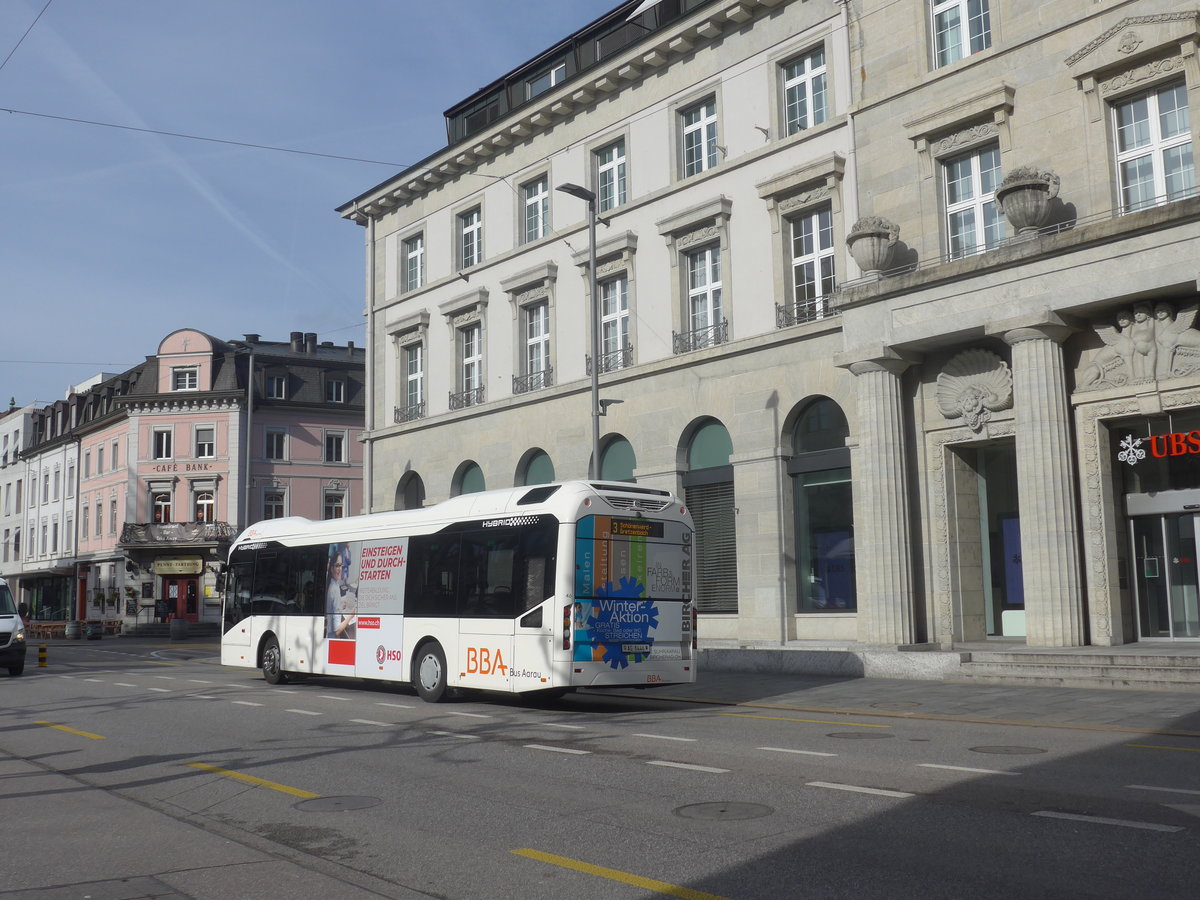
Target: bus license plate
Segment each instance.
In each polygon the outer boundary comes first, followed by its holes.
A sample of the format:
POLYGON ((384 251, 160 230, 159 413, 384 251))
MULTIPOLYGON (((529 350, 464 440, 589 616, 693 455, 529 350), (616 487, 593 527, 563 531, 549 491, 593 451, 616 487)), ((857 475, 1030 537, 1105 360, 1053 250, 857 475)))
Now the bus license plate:
POLYGON ((645 654, 650 653, 652 645, 648 643, 626 643, 621 645, 622 653, 629 654, 645 654))

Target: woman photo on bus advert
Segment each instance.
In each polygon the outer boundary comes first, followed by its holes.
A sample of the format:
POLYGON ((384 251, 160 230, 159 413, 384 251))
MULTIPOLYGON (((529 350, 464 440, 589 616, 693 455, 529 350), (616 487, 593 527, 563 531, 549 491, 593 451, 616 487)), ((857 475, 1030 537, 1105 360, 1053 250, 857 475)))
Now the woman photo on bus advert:
POLYGON ((351 554, 349 544, 331 544, 329 553, 327 590, 326 594, 328 627, 327 632, 329 638, 351 640, 355 639, 356 607, 356 593, 347 580, 351 562, 351 554))

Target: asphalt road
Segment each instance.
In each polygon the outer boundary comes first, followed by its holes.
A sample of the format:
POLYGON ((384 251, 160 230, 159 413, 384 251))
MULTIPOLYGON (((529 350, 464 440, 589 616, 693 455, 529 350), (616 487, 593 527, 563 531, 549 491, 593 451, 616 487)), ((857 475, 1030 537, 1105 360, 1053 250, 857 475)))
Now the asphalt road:
POLYGON ((0 855, 6 894, 29 898, 258 897, 637 898, 924 897, 1194 897, 1200 878, 1200 736, 1081 727, 1073 723, 1029 725, 849 712, 770 705, 666 701, 653 695, 579 694, 545 705, 475 695, 436 705, 423 704, 408 688, 322 679, 271 688, 256 673, 220 667, 214 646, 115 641, 53 645, 48 665, 0 682, 0 805, 17 851, 0 855))

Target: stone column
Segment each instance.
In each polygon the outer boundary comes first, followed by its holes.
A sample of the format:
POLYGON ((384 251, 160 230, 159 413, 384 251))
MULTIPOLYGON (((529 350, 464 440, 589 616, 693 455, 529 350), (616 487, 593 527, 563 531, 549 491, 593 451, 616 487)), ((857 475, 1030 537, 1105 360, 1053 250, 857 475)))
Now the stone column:
POLYGON ((856 376, 858 399, 857 452, 853 459, 855 557, 860 640, 870 644, 901 645, 915 642, 914 598, 903 407, 901 393, 901 376, 911 363, 887 347, 875 356, 839 362, 856 376))
POLYGON ((1028 646, 1063 647, 1083 645, 1084 641, 1078 505, 1068 399, 1061 342, 1075 329, 1051 312, 1038 323, 1013 327, 1008 323, 1001 329, 1004 339, 1012 348, 1018 489, 1027 639, 1028 646))

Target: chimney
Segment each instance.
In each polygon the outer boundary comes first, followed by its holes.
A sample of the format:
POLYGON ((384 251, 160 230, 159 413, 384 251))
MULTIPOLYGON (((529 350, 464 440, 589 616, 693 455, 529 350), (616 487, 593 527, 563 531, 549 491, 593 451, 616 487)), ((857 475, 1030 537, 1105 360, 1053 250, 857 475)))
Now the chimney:
POLYGON ((302 332, 296 331, 292 331, 290 334, 291 351, 297 353, 302 352, 303 346, 303 336, 302 332))
POLYGON ((260 334, 254 333, 252 334, 244 334, 244 338, 247 343, 258 343, 260 340, 260 334))
POLYGON ((304 352, 311 354, 316 352, 317 337, 317 333, 304 333, 304 344, 305 342, 304 352))
POLYGON ((353 358, 354 354, 355 346, 353 341, 349 341, 347 345, 348 356, 353 358))

